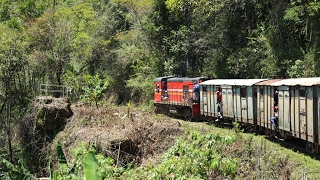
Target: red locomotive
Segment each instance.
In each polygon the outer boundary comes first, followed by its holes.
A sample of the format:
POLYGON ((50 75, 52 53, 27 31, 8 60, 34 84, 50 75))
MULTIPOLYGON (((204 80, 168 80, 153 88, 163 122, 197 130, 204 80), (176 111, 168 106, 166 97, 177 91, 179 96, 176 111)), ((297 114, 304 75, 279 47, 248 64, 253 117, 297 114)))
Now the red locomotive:
POLYGON ((154 103, 156 107, 156 112, 165 114, 170 115, 183 116, 187 119, 195 119, 199 117, 200 113, 200 104, 196 101, 194 99, 193 86, 194 88, 195 83, 200 83, 209 79, 205 77, 200 77, 192 78, 184 77, 166 76, 164 77, 159 77, 155 79, 154 86, 154 103))

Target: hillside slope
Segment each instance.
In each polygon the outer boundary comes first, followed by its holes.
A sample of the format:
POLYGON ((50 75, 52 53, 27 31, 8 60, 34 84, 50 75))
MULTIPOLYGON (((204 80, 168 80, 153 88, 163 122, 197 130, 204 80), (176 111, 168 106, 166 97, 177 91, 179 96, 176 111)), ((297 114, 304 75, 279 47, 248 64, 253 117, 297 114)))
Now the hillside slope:
MULTIPOLYGON (((88 150, 92 145, 96 146, 97 152, 105 157, 111 157, 114 162, 112 166, 117 173, 111 174, 108 179, 142 179, 155 177, 167 179, 171 178, 186 177, 199 179, 261 179, 269 177, 273 179, 283 179, 320 178, 317 172, 320 167, 318 161, 283 147, 279 144, 268 140, 261 136, 243 133, 237 129, 221 128, 216 125, 200 122, 190 122, 127 107, 102 107, 98 109, 79 104, 70 105, 74 115, 68 120, 63 131, 59 132, 51 144, 48 158, 54 162, 54 170, 60 170, 55 151, 57 142, 61 142, 63 150, 69 164, 75 163, 74 151, 85 143, 88 150), (119 170, 119 168, 128 166, 133 161, 135 166, 125 170, 119 170)), ((110 164, 101 166, 102 169, 107 168, 110 164)))
MULTIPOLYGON (((137 165, 143 165, 148 161, 152 160, 156 157, 164 152, 174 144, 175 138, 184 134, 184 130, 181 126, 179 120, 172 120, 171 118, 162 116, 155 116, 151 113, 133 110, 126 107, 104 107, 99 109, 86 107, 84 104, 76 104, 70 106, 74 114, 72 118, 69 119, 64 130, 58 133, 54 141, 53 141, 51 149, 53 153, 49 154, 55 154, 55 145, 59 140, 62 144, 67 160, 71 161, 72 157, 71 151, 79 146, 81 143, 86 142, 89 146, 96 143, 98 147, 98 151, 109 157, 118 160, 117 164, 120 166, 124 166, 134 160, 137 165), (120 151, 120 155, 118 155, 119 149, 120 151)), ((51 159, 55 159, 55 155, 49 158, 51 159)))

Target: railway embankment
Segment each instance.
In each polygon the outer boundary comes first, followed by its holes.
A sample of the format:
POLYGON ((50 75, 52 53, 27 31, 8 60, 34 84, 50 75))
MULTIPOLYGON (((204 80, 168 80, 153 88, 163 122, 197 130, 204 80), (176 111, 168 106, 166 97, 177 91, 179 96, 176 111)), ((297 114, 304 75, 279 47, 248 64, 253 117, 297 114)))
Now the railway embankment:
POLYGON ((61 131, 57 133, 46 149, 46 159, 53 161, 52 171, 60 176, 84 178, 84 169, 83 158, 85 153, 94 150, 101 176, 110 179, 128 179, 161 178, 165 179, 172 178, 213 179, 320 179, 320 162, 308 155, 295 151, 294 147, 285 147, 278 142, 267 139, 262 136, 243 132, 237 128, 223 128, 216 124, 209 124, 205 122, 191 122, 173 118, 167 116, 154 114, 152 110, 140 110, 142 108, 106 106, 98 108, 89 107, 84 104, 79 103, 69 106, 74 114, 66 120, 66 124, 61 131), (58 141, 61 145, 70 171, 66 171, 61 169, 56 150, 58 141), (77 171, 70 170, 75 167, 77 171))

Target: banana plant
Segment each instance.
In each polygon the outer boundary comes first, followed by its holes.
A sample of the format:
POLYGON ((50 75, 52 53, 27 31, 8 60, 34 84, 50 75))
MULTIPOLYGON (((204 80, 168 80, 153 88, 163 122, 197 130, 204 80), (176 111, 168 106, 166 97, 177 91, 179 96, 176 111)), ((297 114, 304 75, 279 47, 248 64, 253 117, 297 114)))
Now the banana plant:
POLYGON ((29 170, 25 167, 22 159, 19 160, 17 165, 13 165, 12 163, 1 157, 1 162, 5 164, 6 166, 6 168, 1 168, 0 171, 0 179, 4 179, 15 180, 17 179, 22 180, 35 180, 37 179, 33 177, 29 170))
POLYGON ((83 95, 79 98, 84 99, 86 99, 90 101, 90 103, 91 105, 91 102, 95 102, 96 108, 98 108, 98 102, 100 98, 104 95, 103 93, 107 88, 109 84, 109 81, 104 79, 101 79, 98 73, 94 76, 88 75, 83 76, 84 84, 82 88, 84 91, 84 95, 83 95))
POLYGON ((61 146, 61 143, 59 142, 58 141, 56 149, 58 158, 58 162, 59 162, 61 168, 63 169, 68 168, 68 166, 66 158, 61 146))
MULTIPOLYGON (((85 153, 82 160, 82 166, 84 173, 84 179, 87 180, 100 180, 102 179, 101 172, 99 167, 98 162, 95 156, 95 152, 94 150, 95 148, 93 146, 93 150, 91 150, 85 153)), ((59 141, 56 148, 58 159, 62 173, 60 173, 57 171, 53 171, 52 164, 53 163, 49 163, 50 175, 50 180, 57 180, 62 178, 65 176, 76 178, 75 170, 75 166, 74 166, 70 168, 68 164, 64 153, 62 149, 61 144, 59 141)))
POLYGON ((49 162, 49 168, 50 174, 49 179, 52 180, 56 180, 60 179, 64 176, 75 176, 74 173, 74 165, 73 167, 69 167, 64 153, 60 142, 58 142, 56 148, 56 152, 58 157, 58 161, 60 165, 61 173, 58 171, 53 171, 52 162, 49 162))
POLYGON ((100 168, 99 167, 98 162, 93 151, 89 151, 84 157, 83 159, 84 173, 84 179, 87 180, 100 180, 102 179, 101 174, 100 168))

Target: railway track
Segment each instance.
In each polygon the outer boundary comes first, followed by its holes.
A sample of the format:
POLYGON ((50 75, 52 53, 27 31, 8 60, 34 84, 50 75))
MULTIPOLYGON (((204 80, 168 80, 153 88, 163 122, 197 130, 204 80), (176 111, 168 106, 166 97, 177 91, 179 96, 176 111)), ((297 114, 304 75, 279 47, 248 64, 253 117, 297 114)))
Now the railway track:
MULTIPOLYGON (((308 156, 312 158, 320 161, 320 154, 314 153, 310 150, 312 149, 307 148, 306 143, 305 141, 293 137, 288 139, 283 139, 277 136, 268 136, 263 133, 259 133, 259 135, 262 135, 265 139, 270 141, 271 142, 276 143, 288 149, 291 149, 292 151, 300 153, 308 156)), ((219 121, 208 121, 207 120, 208 124, 213 124, 217 127, 231 129, 234 127, 232 124, 219 121)), ((244 128, 240 128, 242 129, 246 132, 244 133, 252 133, 248 131, 244 128)))
POLYGON ((317 160, 320 160, 320 154, 313 153, 310 149, 306 148, 306 142, 302 140, 296 138, 288 139, 285 140, 277 137, 271 137, 265 136, 265 140, 266 139, 270 141, 278 144, 285 148, 290 149, 295 152, 301 153, 310 157, 317 160))

